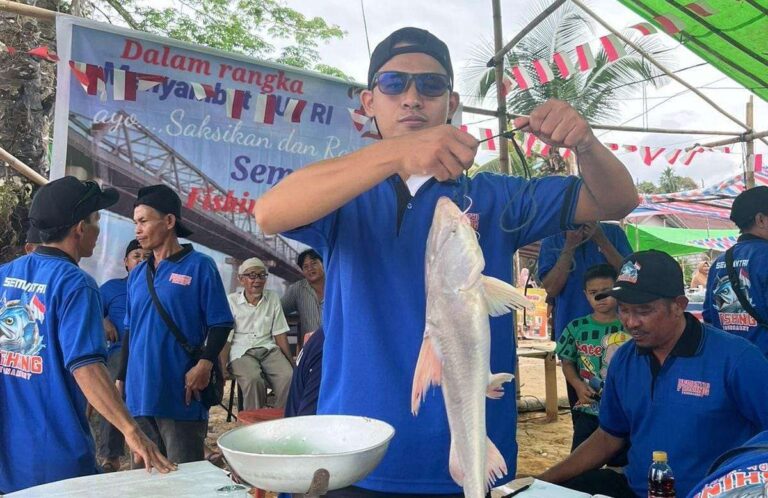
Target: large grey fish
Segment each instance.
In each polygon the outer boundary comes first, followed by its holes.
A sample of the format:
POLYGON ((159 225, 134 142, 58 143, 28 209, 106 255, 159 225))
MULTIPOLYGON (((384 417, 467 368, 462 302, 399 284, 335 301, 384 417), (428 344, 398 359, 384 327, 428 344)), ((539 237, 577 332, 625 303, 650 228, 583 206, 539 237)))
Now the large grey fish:
POLYGON ((495 480, 506 475, 507 467, 502 455, 486 435, 485 397, 498 398, 503 396, 502 384, 513 380, 513 375, 508 373, 490 374, 490 331, 489 316, 500 316, 515 309, 532 308, 531 303, 512 286, 500 280, 482 275, 485 263, 477 238, 468 218, 448 197, 441 197, 437 203, 427 242, 426 257, 426 283, 427 303, 425 333, 414 376, 412 392, 412 411, 415 416, 431 385, 441 385, 451 434, 449 468, 451 476, 463 489, 467 498, 483 498, 495 480))

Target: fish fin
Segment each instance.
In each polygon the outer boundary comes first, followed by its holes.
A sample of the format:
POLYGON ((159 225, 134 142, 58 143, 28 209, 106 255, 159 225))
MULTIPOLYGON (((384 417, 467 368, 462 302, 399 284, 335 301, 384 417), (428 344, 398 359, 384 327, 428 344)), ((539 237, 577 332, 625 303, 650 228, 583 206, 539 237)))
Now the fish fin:
POLYGON ((453 438, 451 440, 449 456, 449 472, 452 478, 459 486, 463 486, 464 477, 464 473, 458 453, 455 448, 453 438))
POLYGON ((500 316, 515 310, 519 310, 526 309, 530 311, 534 309, 534 304, 530 301, 513 286, 507 283, 495 278, 483 275, 482 279, 486 302, 488 306, 488 313, 492 316, 500 316))
POLYGON ((432 339, 427 332, 425 333, 415 370, 412 388, 412 403, 411 407, 413 415, 417 415, 421 404, 425 397, 426 393, 432 385, 441 385, 442 371, 442 360, 436 347, 432 339))
POLYGON ((486 492, 490 490, 495 482, 505 476, 508 471, 504 458, 491 440, 487 437, 486 469, 486 492))
POLYGON ((489 382, 486 394, 488 398, 495 399, 501 399, 505 394, 502 386, 504 383, 511 382, 514 378, 514 374, 504 373, 499 373, 497 374, 489 374, 489 382))

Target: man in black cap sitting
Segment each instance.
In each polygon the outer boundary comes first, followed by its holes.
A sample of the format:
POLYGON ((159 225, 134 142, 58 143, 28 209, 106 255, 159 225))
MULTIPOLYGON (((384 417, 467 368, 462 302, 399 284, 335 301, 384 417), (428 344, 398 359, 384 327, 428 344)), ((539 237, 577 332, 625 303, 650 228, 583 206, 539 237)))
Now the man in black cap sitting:
POLYGON ((122 365, 118 379, 125 381, 126 404, 141 426, 172 461, 182 463, 204 459, 204 442, 207 432, 209 407, 200 395, 208 385, 214 365, 233 325, 233 319, 222 282, 214 260, 194 250, 191 244, 181 245, 178 239, 193 233, 181 222, 181 202, 176 192, 163 184, 140 189, 134 210, 135 234, 142 248, 152 252, 147 261, 142 262, 129 274, 122 365))
POLYGON ((592 494, 605 494, 616 498, 648 496, 647 474, 654 451, 666 451, 675 474, 677 496, 687 496, 695 483, 705 476, 711 463, 724 452, 741 444, 761 431, 768 429, 768 381, 768 361, 754 345, 744 339, 701 323, 684 309, 688 305, 682 271, 677 262, 666 253, 653 250, 634 253, 625 259, 613 289, 602 295, 615 297, 619 304, 619 318, 632 339, 617 351, 610 364, 600 404, 599 428, 567 458, 541 475, 540 479, 592 494), (626 445, 630 443, 627 465, 623 474, 600 468, 626 445))
POLYGON ((85 417, 86 401, 123 433, 130 449, 145 462, 147 469, 154 467, 164 473, 174 468, 142 432, 123 404, 105 366, 107 353, 102 324, 102 311, 98 287, 93 279, 77 266, 80 259, 92 255, 99 233, 99 210, 112 205, 119 199, 115 189, 103 190, 94 182, 83 182, 69 176, 51 182, 39 190, 32 201, 29 217, 41 243, 34 252, 0 267, 0 428, 0 492, 10 492, 54 481, 97 473, 93 440, 85 417))
POLYGON ((708 274, 707 287, 702 314, 705 322, 710 323, 714 326, 743 337, 753 342, 768 357, 768 186, 759 186, 745 191, 738 195, 732 205, 730 219, 739 227, 741 234, 737 242, 729 251, 719 256, 713 264, 708 274))

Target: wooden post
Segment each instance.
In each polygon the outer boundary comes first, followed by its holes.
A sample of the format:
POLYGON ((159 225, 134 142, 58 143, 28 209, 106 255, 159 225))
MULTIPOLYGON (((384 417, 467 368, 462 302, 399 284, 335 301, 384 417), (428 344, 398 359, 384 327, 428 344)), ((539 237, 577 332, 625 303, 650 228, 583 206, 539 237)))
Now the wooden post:
MULTIPOLYGON (((502 95, 504 58, 502 57, 495 61, 495 77, 497 93, 497 110, 499 133, 506 131, 507 127, 506 104, 506 97, 502 95)), ((498 53, 502 48, 503 41, 502 36, 501 13, 500 0, 492 0, 493 14, 494 40, 494 48, 498 53)), ((508 144, 506 139, 499 137, 499 164, 501 172, 508 176, 511 170, 509 163, 508 144)))
MULTIPOLYGON (((748 139, 746 142, 746 152, 747 162, 745 170, 745 188, 748 189, 755 187, 754 166, 753 158, 754 156, 754 139, 748 139)), ((748 127, 748 132, 753 133, 753 97, 751 94, 746 106, 746 123, 748 127)))
POLYGON ((556 364, 556 357, 554 353, 550 352, 546 356, 544 360, 545 364, 545 389, 546 419, 549 422, 553 422, 557 421, 558 415, 558 400, 557 387, 556 364))
POLYGON ((47 179, 35 171, 30 167, 8 152, 0 147, 0 161, 4 161, 8 163, 9 166, 33 182, 39 185, 44 185, 49 182, 47 179))

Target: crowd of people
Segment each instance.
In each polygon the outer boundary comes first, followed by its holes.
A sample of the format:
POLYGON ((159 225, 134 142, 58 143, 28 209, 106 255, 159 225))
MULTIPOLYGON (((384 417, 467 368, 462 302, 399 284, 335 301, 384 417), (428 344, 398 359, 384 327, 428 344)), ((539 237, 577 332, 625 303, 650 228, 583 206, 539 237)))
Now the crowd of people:
MULTIPOLYGON (((354 486, 327 493, 333 497, 460 497, 462 492, 448 471, 450 433, 442 402, 428 403, 414 419, 409 409, 412 376, 425 327, 424 253, 434 207, 440 196, 452 199, 473 219, 485 260, 485 275, 512 281, 511 255, 521 246, 543 239, 538 274, 554 303, 557 349, 570 390, 574 429, 572 455, 538 477, 574 489, 617 497, 647 495, 646 473, 653 450, 665 450, 676 466, 678 497, 689 493, 719 455, 768 430, 768 330, 764 321, 768 316, 768 187, 747 190, 733 202, 732 218, 743 233, 734 249, 714 262, 706 280, 705 325, 688 313, 682 270, 674 259, 658 250, 632 253, 621 228, 605 221, 623 218, 637 205, 637 191, 624 165, 598 141, 584 118, 565 102, 549 101, 514 122, 515 127, 534 134, 550 145, 574 149, 582 175, 527 179, 482 173, 470 178, 463 174, 472 164, 479 142, 448 123, 459 104, 448 47, 430 32, 406 27, 391 34, 374 49, 361 101, 367 115, 374 119, 383 139, 346 155, 312 164, 288 176, 257 200, 254 215, 264 233, 278 233, 314 248, 300 253, 297 263, 305 278, 289 287, 282 298, 267 288, 269 266, 255 256, 242 262, 236 274, 242 289, 227 295, 214 260, 178 240, 192 235, 182 219, 179 195, 163 184, 139 189, 133 211, 136 239, 127 244, 124 262, 127 276, 98 285, 77 263, 92 254, 99 234, 99 211, 118 202, 117 191, 67 176, 38 189, 30 209, 32 252, 0 267, 3 291, 0 328, 0 491, 9 492, 57 480, 117 469, 125 443, 134 465, 169 473, 179 464, 204 459, 209 409, 221 401, 213 387, 229 374, 238 382, 245 409, 260 409, 271 400, 289 416, 319 413, 361 415, 385 420, 397 431, 380 466, 354 486), (286 312, 299 314, 299 355, 295 362, 287 337, 286 312), (103 417, 97 453, 86 417, 87 403, 103 417), (408 184, 414 175, 432 177, 412 194, 408 184)), ((515 397, 509 396, 487 402, 487 430, 506 462, 509 474, 495 484, 515 478, 517 458, 515 397)), ((491 371, 513 372, 516 360, 511 316, 491 318, 491 371)))

